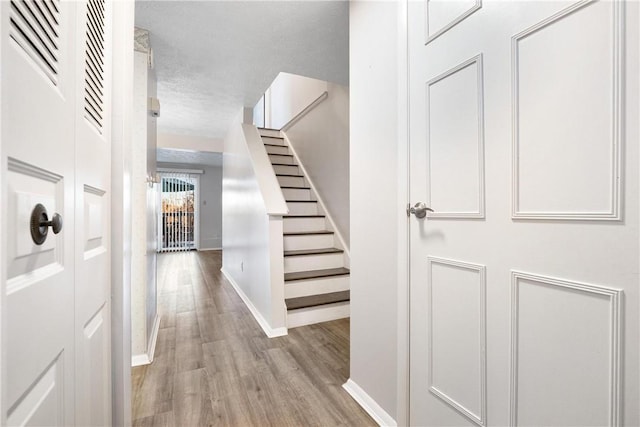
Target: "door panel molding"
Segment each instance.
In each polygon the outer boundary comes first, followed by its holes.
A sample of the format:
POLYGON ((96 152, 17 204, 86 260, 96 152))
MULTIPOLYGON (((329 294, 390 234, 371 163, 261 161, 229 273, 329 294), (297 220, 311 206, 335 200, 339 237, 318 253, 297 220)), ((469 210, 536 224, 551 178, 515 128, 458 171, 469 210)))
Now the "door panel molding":
POLYGON ((623 317, 622 308, 623 291, 615 289, 545 276, 511 270, 511 297, 510 388, 510 426, 518 426, 519 353, 520 331, 520 305, 522 301, 520 294, 521 282, 525 281, 561 290, 572 292, 576 295, 593 295, 607 298, 609 302, 609 346, 607 354, 610 362, 609 371, 609 388, 608 392, 609 426, 620 426, 621 401, 621 326, 623 317))
MULTIPOLYGON (((484 101, 483 78, 483 57, 481 53, 427 81, 426 86, 427 126, 427 145, 429 160, 428 165, 427 205, 433 207, 435 211, 429 214, 429 218, 473 218, 477 219, 485 217, 485 178, 484 155, 484 101), (435 85, 444 81, 473 66, 476 66, 476 90, 475 94, 477 107, 476 114, 477 125, 473 126, 477 128, 477 154, 470 156, 477 159, 477 189, 477 210, 458 210, 434 205, 437 201, 432 200, 433 188, 433 163, 444 163, 443 159, 437 162, 432 161, 433 153, 433 141, 432 137, 433 121, 431 104, 432 100, 431 90, 435 85)), ((460 175, 460 169, 452 165, 448 169, 452 172, 447 181, 452 181, 454 177, 460 175)), ((461 161, 459 156, 452 156, 452 160, 461 161)), ((451 131, 446 133, 450 135, 455 130, 451 129, 451 131)), ((441 188, 446 183, 438 183, 441 188)), ((452 140, 447 140, 447 145, 452 140)))
POLYGON ((427 256, 427 274, 428 298, 427 309, 429 314, 428 341, 428 351, 427 358, 429 362, 428 377, 428 387, 430 392, 452 408, 479 426, 486 426, 487 412, 486 392, 487 388, 486 379, 486 266, 449 259, 427 256), (475 273, 477 277, 478 291, 477 323, 479 331, 478 340, 479 351, 477 355, 479 372, 478 387, 480 393, 478 397, 479 413, 468 408, 468 404, 440 389, 434 382, 434 335, 433 331, 434 321, 434 298, 433 291, 434 285, 433 270, 434 264, 454 269, 475 273))
MULTIPOLYGON (((513 131, 512 144, 512 181, 512 219, 580 220, 616 221, 621 220, 621 179, 621 168, 624 103, 623 91, 624 87, 624 10, 622 2, 618 1, 600 3, 593 0, 583 0, 572 5, 512 37, 512 127, 513 131), (603 209, 588 209, 578 206, 574 209, 567 209, 569 200, 574 200, 579 193, 588 199, 582 200, 582 204, 593 204, 596 190, 591 186, 577 187, 578 183, 574 182, 572 191, 565 189, 564 195, 554 202, 549 199, 553 193, 562 192, 557 179, 541 191, 532 189, 533 197, 547 197, 546 205, 539 208, 522 207, 523 187, 521 162, 524 157, 521 144, 521 134, 520 58, 522 52, 521 43, 531 36, 539 34, 570 17, 575 17, 597 3, 612 7, 612 20, 610 29, 613 41, 612 49, 604 54, 611 55, 613 61, 610 68, 611 90, 612 103, 602 102, 611 110, 610 117, 611 126, 610 143, 607 154, 610 158, 608 166, 608 201, 603 209), (548 205, 555 204, 559 207, 555 209, 548 205)), ((558 151, 557 144, 552 151, 540 154, 537 163, 545 165, 553 164, 565 174, 570 167, 576 167, 580 160, 580 148, 576 148, 569 158, 561 159, 557 155, 558 151), (559 164, 564 159, 565 169, 559 164), (547 162, 543 163, 545 155, 547 162)), ((534 113, 565 99, 575 99, 576 93, 567 91, 567 97, 558 97, 558 90, 554 90, 552 99, 534 113)), ((592 165, 583 164, 578 176, 573 176, 574 180, 583 183, 588 176, 593 173, 592 165)), ((572 49, 566 48, 565 57, 575 56, 575 51, 588 51, 590 57, 595 55, 602 56, 594 45, 592 49, 572 49)), ((550 176, 549 168, 538 167, 539 175, 535 175, 536 186, 544 186, 544 175, 550 176)), ((594 121, 582 119, 582 123, 594 124, 593 131, 602 126, 594 121)), ((566 90, 561 83, 547 82, 550 87, 566 90)), ((552 123, 536 123, 537 128, 553 128, 552 123)), ((579 37, 575 37, 576 42, 587 43, 583 32, 579 37)), ((548 138, 535 138, 537 150, 543 150, 538 143, 548 138)), ((561 117, 555 119, 569 122, 571 118, 561 117)), ((573 104, 577 108, 581 101, 575 100, 573 104)), ((584 140, 573 142, 576 147, 584 140)), ((602 62, 592 57, 590 62, 602 62)), ((565 129, 555 131, 560 135, 565 129)), ((569 181, 570 177, 565 176, 565 181, 569 181)), ((542 80, 542 75, 535 78, 542 80)), ((588 73, 596 73, 590 69, 588 73)), ((590 91, 586 87, 583 92, 590 91)), ((583 146, 588 146, 588 141, 583 146)))
POLYGON ((456 17, 443 27, 432 34, 430 34, 429 17, 429 3, 433 2, 430 0, 424 0, 425 4, 424 6, 425 12, 425 45, 426 45, 440 36, 458 24, 478 10, 482 7, 482 0, 476 0, 474 5, 469 8, 456 17))

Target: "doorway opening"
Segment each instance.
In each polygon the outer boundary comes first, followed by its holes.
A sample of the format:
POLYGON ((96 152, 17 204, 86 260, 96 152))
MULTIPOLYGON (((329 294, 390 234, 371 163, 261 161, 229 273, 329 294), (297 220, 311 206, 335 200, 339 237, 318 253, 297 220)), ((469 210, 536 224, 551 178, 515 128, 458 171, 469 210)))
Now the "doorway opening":
POLYGON ((198 222, 199 175, 176 172, 166 172, 160 174, 161 189, 160 193, 159 226, 158 234, 159 238, 159 252, 198 250, 198 222))

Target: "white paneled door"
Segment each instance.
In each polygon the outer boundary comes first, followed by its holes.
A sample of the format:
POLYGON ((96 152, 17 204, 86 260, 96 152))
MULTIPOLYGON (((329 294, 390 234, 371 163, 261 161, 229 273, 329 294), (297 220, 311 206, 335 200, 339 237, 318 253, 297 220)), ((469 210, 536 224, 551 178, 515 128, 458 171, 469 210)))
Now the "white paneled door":
POLYGON ((608 426, 639 425, 639 222, 639 3, 619 1, 430 1, 408 1, 410 192, 412 204, 422 202, 434 212, 419 208, 410 219, 411 266, 410 305, 410 424, 429 426, 465 425, 608 426))
POLYGON ((4 298, 3 358, 2 406, 8 425, 109 425, 111 417, 110 366, 110 249, 109 245, 110 151, 110 6, 103 0, 72 2, 56 0, 11 0, 0 3, 2 154, 2 209, 7 213, 1 230, 6 277, 2 277, 4 298))

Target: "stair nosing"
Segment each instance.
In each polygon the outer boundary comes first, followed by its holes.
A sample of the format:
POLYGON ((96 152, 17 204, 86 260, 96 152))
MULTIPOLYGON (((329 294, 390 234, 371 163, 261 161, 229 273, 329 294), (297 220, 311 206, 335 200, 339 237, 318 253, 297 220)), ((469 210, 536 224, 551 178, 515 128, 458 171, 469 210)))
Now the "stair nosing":
POLYGON ((328 305, 343 303, 350 301, 350 291, 341 291, 337 292, 333 292, 325 294, 320 294, 310 296, 291 298, 285 299, 285 304, 289 312, 292 311, 316 307, 320 307, 328 305), (305 305, 305 300, 309 301, 312 298, 322 298, 323 295, 325 296, 333 295, 339 297, 334 300, 322 301, 314 303, 306 303, 305 305), (291 308, 287 305, 287 300, 291 303, 302 302, 299 306, 295 306, 291 308))
POLYGON ((329 255, 340 254, 344 253, 344 249, 334 248, 324 248, 320 249, 304 249, 289 251, 284 251, 284 255, 286 258, 291 257, 303 256, 316 255, 329 255), (292 254, 291 252, 306 252, 304 253, 292 254))
POLYGON ((280 186, 280 188, 285 189, 300 189, 309 190, 312 188, 308 187, 302 187, 284 186, 280 186))
POLYGON ((266 153, 270 156, 282 156, 293 157, 293 154, 280 154, 270 153, 266 153))
POLYGON ((326 215, 318 215, 320 214, 314 215, 301 215, 295 214, 293 215, 283 215, 284 218, 326 218, 326 215))
POLYGON ((272 163, 273 166, 292 166, 297 167, 300 166, 296 164, 292 164, 276 163, 272 163))
POLYGON ((316 231, 295 232, 283 232, 283 236, 288 236, 307 235, 322 235, 335 234, 335 232, 328 230, 314 230, 316 231))
POLYGON ((282 176, 295 177, 299 177, 304 178, 304 175, 290 174, 280 174, 276 173, 276 176, 282 176))
POLYGON ((307 203, 317 203, 317 201, 315 200, 285 200, 285 202, 292 203, 298 202, 307 203))
POLYGON ((306 280, 322 278, 334 277, 350 275, 350 270, 344 267, 338 268, 317 270, 313 270, 301 272, 297 272, 287 273, 284 274, 284 282, 291 282, 301 280, 306 280), (302 273, 306 273, 306 276, 290 279, 287 278, 287 276, 295 275, 302 273))

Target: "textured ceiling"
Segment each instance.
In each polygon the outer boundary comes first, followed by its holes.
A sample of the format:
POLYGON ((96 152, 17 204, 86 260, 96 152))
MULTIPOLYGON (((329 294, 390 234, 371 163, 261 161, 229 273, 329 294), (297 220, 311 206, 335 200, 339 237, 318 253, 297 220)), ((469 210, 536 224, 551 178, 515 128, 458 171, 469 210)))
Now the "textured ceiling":
POLYGON ((136 26, 150 31, 162 113, 158 121, 159 131, 223 139, 232 120, 242 107, 253 107, 280 71, 348 85, 348 1, 150 1, 136 1, 136 26))
POLYGON ((185 150, 158 148, 157 151, 157 161, 164 163, 175 163, 192 165, 215 166, 222 166, 222 153, 205 152, 185 150))

